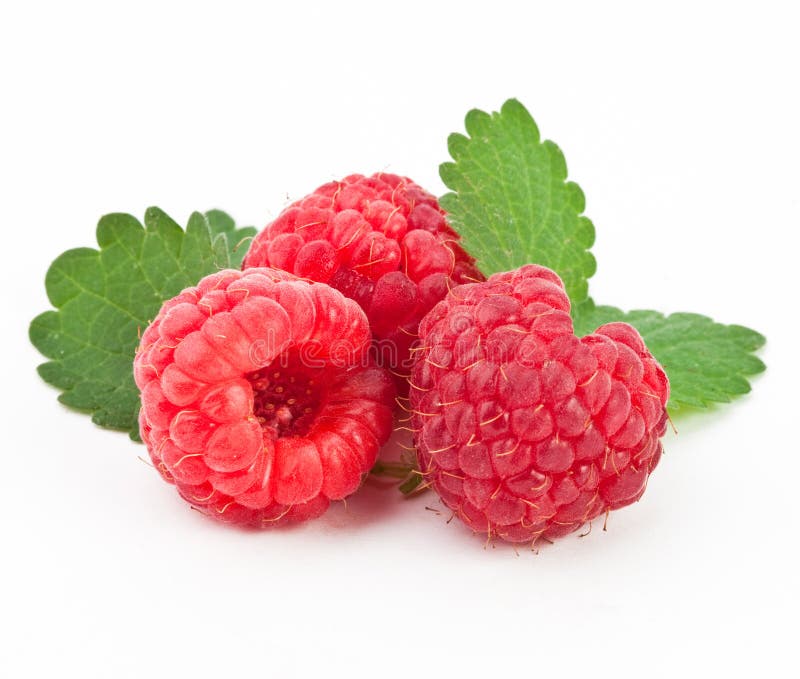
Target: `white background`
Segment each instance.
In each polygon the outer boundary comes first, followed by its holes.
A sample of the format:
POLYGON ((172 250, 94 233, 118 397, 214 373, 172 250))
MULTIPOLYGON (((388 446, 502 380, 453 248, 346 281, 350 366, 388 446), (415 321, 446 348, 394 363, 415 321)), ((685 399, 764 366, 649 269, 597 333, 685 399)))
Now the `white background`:
POLYGON ((797 669, 798 511, 797 229, 800 143, 797 69, 800 58, 793 4, 511 3, 476 3, 292 3, 292 9, 266 10, 266 3, 126 3, 28 3, 0 12, 3 375, 0 491, 3 555, 0 559, 0 675, 6 677, 595 676, 789 676, 797 669), (472 107, 495 110, 511 95, 524 101, 546 137, 560 143, 598 231, 592 293, 601 303, 701 313, 759 329, 770 341, 761 354, 769 367, 749 396, 702 416, 679 419, 643 501, 611 516, 609 531, 568 537, 535 553, 498 546, 484 550, 483 541, 425 508, 439 506, 431 495, 408 501, 372 485, 313 524, 283 532, 244 533, 217 525, 190 511, 139 457, 145 449, 61 407, 33 370, 42 359, 26 340, 29 319, 48 307, 42 280, 50 261, 66 248, 93 245, 97 217, 114 210, 141 215, 155 203, 183 223, 193 209, 224 208, 242 223, 264 224, 292 199, 346 173, 386 170, 407 174, 438 194, 444 191, 436 167, 447 158, 446 139, 472 107))

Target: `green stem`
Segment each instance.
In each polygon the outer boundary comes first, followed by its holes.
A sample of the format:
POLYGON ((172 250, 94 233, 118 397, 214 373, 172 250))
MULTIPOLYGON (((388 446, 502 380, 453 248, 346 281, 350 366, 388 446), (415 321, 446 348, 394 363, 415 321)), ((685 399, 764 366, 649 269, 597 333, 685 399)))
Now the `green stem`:
POLYGON ((376 476, 383 477, 388 477, 400 479, 406 479, 415 470, 412 465, 400 462, 392 462, 378 461, 373 467, 370 473, 376 476))
POLYGON ((371 470, 371 474, 380 477, 388 477, 402 480, 397 488, 405 495, 409 495, 417 491, 423 479, 422 474, 417 470, 415 465, 401 462, 390 462, 378 461, 371 470))

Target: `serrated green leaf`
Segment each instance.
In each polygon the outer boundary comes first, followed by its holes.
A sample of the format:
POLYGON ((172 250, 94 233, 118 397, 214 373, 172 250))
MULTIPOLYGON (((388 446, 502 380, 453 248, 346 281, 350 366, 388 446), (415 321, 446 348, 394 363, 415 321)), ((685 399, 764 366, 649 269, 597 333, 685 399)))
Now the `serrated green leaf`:
POLYGON ((583 193, 576 183, 567 181, 566 163, 560 149, 551 141, 541 141, 538 129, 533 119, 521 103, 511 98, 503 105, 500 112, 489 114, 475 109, 466 115, 466 136, 456 133, 449 136, 448 147, 454 162, 446 162, 440 166, 441 179, 452 192, 442 197, 441 204, 449 214, 449 220, 462 236, 466 248, 477 260, 482 271, 487 274, 508 270, 533 262, 549 267, 561 276, 571 300, 579 302, 588 296, 588 279, 595 273, 596 263, 589 249, 594 243, 594 228, 590 220, 582 215, 585 203, 583 193))
POLYGON ((80 248, 67 251, 58 257, 49 268, 45 282, 48 297, 55 309, 42 313, 32 321, 29 331, 30 341, 50 361, 39 366, 37 371, 44 380, 62 391, 59 400, 66 405, 90 413, 94 422, 103 427, 128 431, 133 439, 138 439, 138 391, 133 381, 132 364, 140 333, 157 314, 163 302, 208 274, 223 268, 239 267, 246 248, 239 244, 256 234, 252 227, 237 228, 229 216, 218 210, 192 214, 185 231, 160 209, 152 207, 145 212, 144 225, 128 214, 109 214, 99 220, 96 235, 100 249, 80 248))
POLYGON ((750 392, 751 387, 747 378, 763 371, 766 365, 752 353, 765 344, 765 338, 757 332, 743 326, 720 324, 705 316, 692 313, 675 313, 668 316, 656 311, 640 310, 625 312, 612 306, 596 306, 591 299, 573 307, 573 317, 576 335, 582 336, 592 332, 605 323, 620 321, 633 325, 641 334, 648 348, 665 369, 670 381, 671 396, 669 406, 672 412, 688 407, 705 408, 714 402, 730 402, 733 397, 750 392))
POLYGON ((249 247, 250 242, 256 233, 256 229, 252 227, 246 227, 237 229, 234 220, 226 213, 220 210, 210 210, 204 214, 208 220, 212 233, 217 234, 214 239, 215 248, 220 248, 228 253, 231 268, 240 268, 244 257, 249 247))

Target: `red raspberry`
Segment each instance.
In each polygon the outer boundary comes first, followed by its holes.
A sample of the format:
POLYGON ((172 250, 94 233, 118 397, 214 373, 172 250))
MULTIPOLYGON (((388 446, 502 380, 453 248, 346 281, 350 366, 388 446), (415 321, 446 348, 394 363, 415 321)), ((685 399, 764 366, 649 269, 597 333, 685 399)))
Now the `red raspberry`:
POLYGON ((484 283, 458 286, 425 317, 419 327, 421 345, 412 378, 410 395, 420 470, 448 506, 473 530, 516 543, 565 535, 604 512, 625 506, 639 499, 662 451, 660 437, 664 434, 669 387, 667 377, 634 328, 624 323, 608 323, 580 340, 574 335, 569 300, 557 275, 544 267, 529 265, 512 272, 493 275, 484 283))
POLYGON ((409 179, 391 174, 379 173, 369 177, 354 175, 324 185, 286 209, 254 239, 242 267, 273 266, 315 281, 325 282, 359 303, 369 318, 380 363, 407 378, 410 368, 409 349, 416 339, 419 321, 455 284, 484 280, 473 259, 460 247, 458 234, 448 225, 435 197, 409 179))
POLYGON ((313 518, 325 512, 330 500, 341 499, 355 491, 391 432, 395 391, 390 374, 365 360, 371 339, 367 320, 359 306, 328 286, 300 281, 289 273, 256 267, 245 272, 226 270, 209 276, 164 304, 156 319, 144 332, 134 363, 135 380, 141 392, 140 431, 155 466, 191 505, 214 518, 243 525, 260 526, 313 518))

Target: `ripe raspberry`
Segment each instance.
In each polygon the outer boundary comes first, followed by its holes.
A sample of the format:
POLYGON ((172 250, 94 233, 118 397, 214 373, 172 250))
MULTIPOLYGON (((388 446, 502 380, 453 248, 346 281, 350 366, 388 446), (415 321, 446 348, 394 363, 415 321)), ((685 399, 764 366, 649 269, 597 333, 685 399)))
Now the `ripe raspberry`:
POLYGON ((300 281, 289 273, 256 267, 245 272, 226 270, 209 276, 164 304, 156 319, 144 332, 134 363, 135 380, 141 392, 140 431, 155 466, 191 505, 214 518, 243 525, 262 526, 313 518, 325 512, 330 500, 341 499, 355 491, 391 432, 395 390, 389 373, 364 361, 371 341, 367 319, 356 304, 328 286, 300 281))
MULTIPOLYGON (((314 281, 325 282, 357 302, 367 314, 375 338, 379 362, 407 378, 410 369, 409 349, 415 340, 419 321, 455 284, 484 279, 470 256, 460 247, 458 234, 448 225, 435 197, 407 178, 380 172, 370 177, 354 175, 324 185, 286 209, 255 238, 242 266, 273 266, 314 281)), ((404 378, 397 386, 408 388, 404 378)))
POLYGON ((493 275, 484 283, 455 287, 420 323, 420 350, 413 372, 410 396, 420 470, 448 506, 472 529, 516 543, 565 535, 608 510, 620 508, 639 499, 662 451, 660 439, 665 430, 669 387, 666 375, 633 327, 623 323, 610 323, 581 339, 574 336, 569 300, 557 275, 544 267, 529 265, 512 272, 493 275))

